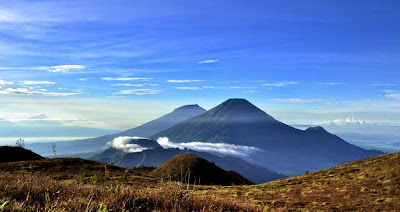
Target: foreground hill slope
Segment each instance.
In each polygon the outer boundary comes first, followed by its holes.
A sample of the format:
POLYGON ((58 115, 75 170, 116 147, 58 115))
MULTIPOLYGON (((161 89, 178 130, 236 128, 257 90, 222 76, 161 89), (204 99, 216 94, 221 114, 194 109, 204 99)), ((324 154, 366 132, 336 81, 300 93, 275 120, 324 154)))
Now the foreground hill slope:
POLYGON ((168 137, 170 141, 175 142, 196 142, 194 141, 217 143, 225 143, 257 147, 263 150, 247 159, 251 162, 263 166, 267 166, 286 173, 301 174, 308 170, 317 170, 330 167, 347 162, 375 155, 383 154, 383 152, 366 150, 350 144, 338 137, 329 133, 322 128, 318 127, 309 129, 305 131, 296 129, 276 120, 272 117, 249 102, 244 99, 230 99, 203 114, 180 123, 151 137, 151 139, 156 139, 160 137, 168 137))
POLYGON ((206 160, 195 155, 189 154, 182 154, 176 156, 169 160, 159 167, 150 173, 154 177, 175 181, 194 184, 210 185, 245 185, 252 184, 252 182, 233 171, 227 171, 206 160))
POLYGON ((21 147, 7 146, 0 146, 0 163, 11 162, 20 161, 24 161, 37 160, 44 159, 43 157, 29 150, 25 149, 21 147))
MULTIPOLYGON (((177 108, 172 112, 161 117, 157 119, 153 120, 135 128, 122 132, 110 135, 93 138, 71 141, 57 142, 57 153, 60 155, 64 155, 82 153, 93 152, 103 150, 106 144, 114 139, 114 138, 122 136, 129 136, 148 137, 161 131, 169 128, 181 122, 199 115, 203 114, 206 110, 196 104, 197 105, 187 105, 177 108)), ((37 153, 44 155, 51 155, 53 154, 51 150, 52 143, 38 143, 34 144, 26 145, 37 153)))
POLYGON ((256 204, 266 205, 271 209, 296 210, 347 211, 400 211, 400 153, 395 153, 386 155, 372 157, 316 172, 270 182, 265 184, 250 186, 235 187, 230 194, 222 190, 214 189, 210 187, 201 189, 209 189, 215 191, 210 191, 209 195, 224 196, 237 196, 238 193, 243 194, 243 198, 249 198, 256 204))

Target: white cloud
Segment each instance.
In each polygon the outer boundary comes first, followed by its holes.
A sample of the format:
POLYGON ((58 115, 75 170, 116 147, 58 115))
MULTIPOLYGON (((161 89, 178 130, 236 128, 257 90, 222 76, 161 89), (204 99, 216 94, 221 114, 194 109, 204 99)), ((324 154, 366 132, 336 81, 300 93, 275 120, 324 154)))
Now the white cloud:
POLYGON ((76 95, 79 93, 68 93, 50 92, 46 92, 42 90, 33 90, 30 88, 8 88, 4 89, 0 87, 0 94, 5 95, 15 94, 24 95, 35 95, 54 96, 69 96, 76 95))
POLYGON ((141 87, 145 85, 143 84, 132 84, 124 83, 126 84, 119 83, 121 84, 113 84, 110 86, 119 86, 134 87, 141 87))
POLYGON ((50 72, 60 72, 65 73, 69 72, 69 70, 81 69, 85 69, 87 67, 83 65, 59 65, 57 66, 53 66, 48 68, 47 70, 50 72))
POLYGON ((174 83, 182 83, 197 82, 203 82, 203 80, 168 80, 165 82, 174 83))
POLYGON ((83 65, 59 65, 57 66, 48 66, 30 67, 1 67, 0 70, 45 70, 45 71, 57 73, 57 72, 64 73, 69 73, 70 70, 75 70, 84 69, 87 67, 83 65))
POLYGON ((337 82, 321 82, 323 83, 319 83, 317 84, 324 85, 341 85, 345 83, 337 82))
POLYGON ((230 86, 226 88, 231 89, 253 89, 256 87, 251 87, 237 86, 230 86))
POLYGON ((392 90, 383 90, 381 91, 385 93, 385 97, 394 99, 399 100, 400 100, 400 91, 392 90))
POLYGON ((175 87, 176 89, 185 90, 200 90, 204 88, 200 87, 175 87))
POLYGON ((217 153, 225 155, 243 156, 247 156, 252 153, 259 150, 258 148, 249 146, 236 145, 224 143, 212 143, 198 142, 176 143, 171 143, 167 137, 161 137, 157 139, 157 141, 162 147, 167 148, 178 148, 183 149, 185 148, 197 151, 209 152, 213 153, 217 153))
POLYGON ((219 60, 217 59, 209 59, 211 60, 205 60, 197 62, 200 64, 206 64, 219 62, 219 60))
POLYGON ((399 84, 387 83, 378 83, 376 84, 371 84, 371 86, 395 86, 399 84))
POLYGON ((217 88, 214 86, 202 86, 202 88, 211 89, 217 88))
POLYGON ((338 119, 331 121, 326 122, 316 123, 316 125, 327 125, 331 124, 338 125, 353 124, 362 125, 373 124, 372 122, 363 120, 356 119, 356 118, 352 116, 344 119, 338 119))
POLYGON ((86 81, 90 78, 81 78, 78 80, 82 81, 86 81))
POLYGON ((284 87, 288 85, 292 85, 299 84, 298 82, 292 81, 284 81, 280 82, 272 83, 267 83, 261 84, 261 86, 272 87, 284 87))
POLYGON ((290 99, 270 99, 273 101, 288 103, 306 103, 321 102, 325 102, 330 100, 328 99, 304 99, 296 98, 292 98, 290 99))
POLYGON ((100 79, 103 79, 101 80, 112 81, 133 81, 140 80, 144 80, 144 81, 152 79, 153 78, 135 78, 137 77, 133 78, 116 78, 108 77, 104 77, 100 79))
POLYGON ((133 94, 138 95, 146 95, 157 94, 161 92, 161 90, 147 89, 134 89, 130 90, 122 90, 117 93, 114 94, 120 95, 118 94, 123 95, 133 94))
POLYGON ((55 82, 45 81, 19 81, 19 84, 26 85, 52 85, 56 84, 55 82))
POLYGON ((20 20, 20 18, 15 14, 10 11, 5 10, 1 9, 0 10, 0 22, 19 22, 20 20))
POLYGON ((2 80, 0 80, 0 84, 1 86, 8 85, 12 85, 15 83, 11 82, 2 80))
POLYGON ((128 153, 141 152, 150 148, 143 147, 137 144, 132 144, 132 140, 139 139, 146 139, 148 138, 134 137, 121 136, 116 138, 115 138, 109 143, 107 144, 115 148, 123 151, 128 153))

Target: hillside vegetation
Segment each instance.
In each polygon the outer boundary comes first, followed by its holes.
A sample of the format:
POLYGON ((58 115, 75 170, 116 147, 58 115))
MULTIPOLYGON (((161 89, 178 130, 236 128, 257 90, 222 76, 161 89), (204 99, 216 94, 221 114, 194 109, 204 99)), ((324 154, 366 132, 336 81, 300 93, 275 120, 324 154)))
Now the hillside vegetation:
POLYGON ((232 184, 240 185, 244 185, 253 184, 252 182, 243 177, 237 173, 233 171, 228 171, 224 170, 212 163, 206 160, 195 155, 189 154, 182 154, 174 157, 166 162, 158 168, 149 173, 157 178, 169 179, 170 180, 194 184, 209 185, 234 185, 232 184))
MULTIPOLYGON (((153 175, 157 169, 146 167, 127 169, 93 161, 72 158, 50 159, 4 163, 0 164, 0 205, 6 211, 147 211, 296 211, 300 210, 307 211, 396 211, 400 210, 400 159, 400 153, 373 157, 345 164, 320 171, 258 185, 234 185, 230 186, 189 184, 182 182, 173 182, 166 180, 161 180, 153 175)), ((185 155, 178 158, 180 162, 192 164, 190 156, 185 155)), ((166 164, 167 168, 173 164, 166 164)))
POLYGON ((198 193, 227 198, 233 197, 250 200, 253 204, 263 206, 267 209, 302 210, 341 211, 400 211, 400 153, 395 153, 381 156, 377 156, 353 162, 316 172, 289 178, 274 181, 264 184, 249 186, 237 186, 230 188, 226 188, 211 186, 198 188, 198 193))

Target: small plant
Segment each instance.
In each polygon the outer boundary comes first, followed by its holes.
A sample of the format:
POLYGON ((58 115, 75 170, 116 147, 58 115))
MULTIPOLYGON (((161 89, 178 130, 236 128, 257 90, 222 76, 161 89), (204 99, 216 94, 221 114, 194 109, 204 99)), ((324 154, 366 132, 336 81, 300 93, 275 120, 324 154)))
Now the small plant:
POLYGON ((56 144, 53 143, 52 148, 55 158, 56 156, 57 158, 56 153, 56 144))
POLYGON ((100 204, 99 209, 98 208, 97 212, 106 212, 107 210, 107 206, 102 204, 100 204))
POLYGON ((4 211, 5 208, 9 202, 10 201, 8 201, 4 202, 4 203, 0 205, 0 211, 4 211))
POLYGON ((108 190, 115 195, 118 196, 120 192, 121 188, 120 184, 116 184, 114 185, 112 184, 110 185, 108 190))
POLYGON ((25 140, 21 138, 19 138, 16 142, 16 146, 18 147, 22 147, 22 149, 25 145, 25 140))

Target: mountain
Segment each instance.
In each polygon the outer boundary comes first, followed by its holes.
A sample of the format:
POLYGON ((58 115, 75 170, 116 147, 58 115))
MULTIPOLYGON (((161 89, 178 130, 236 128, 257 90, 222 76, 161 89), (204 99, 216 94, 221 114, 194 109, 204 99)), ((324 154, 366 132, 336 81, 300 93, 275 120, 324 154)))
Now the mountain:
POLYGON ((196 142, 194 141, 217 143, 225 143, 238 145, 253 146, 263 150, 248 157, 244 158, 250 162, 290 175, 294 175, 330 167, 343 163, 375 155, 383 154, 383 152, 372 150, 366 150, 350 144, 340 138, 325 131, 322 127, 310 128, 304 131, 292 127, 278 121, 246 100, 244 99, 230 99, 201 115, 178 124, 168 129, 149 137, 155 140, 160 137, 168 137, 170 141, 175 142, 196 142))
POLYGON ((23 161, 37 160, 44 159, 43 157, 29 150, 25 149, 21 147, 9 146, 0 146, 0 163, 10 162, 23 161))
POLYGON ((150 174, 155 177, 164 179, 186 183, 206 185, 248 185, 253 183, 251 182, 235 172, 229 171, 224 170, 213 163, 195 155, 189 154, 182 154, 176 156, 169 160, 153 171, 150 174))
MULTIPOLYGON (((181 122, 202 114, 207 111, 196 104, 194 105, 188 105, 180 107, 176 109, 170 113, 152 121, 146 123, 138 127, 122 132, 114 134, 93 138, 78 140, 61 142, 57 142, 57 151, 59 155, 77 154, 100 151, 98 150, 104 150, 107 143, 113 140, 114 138, 122 136, 129 136, 148 137, 163 130, 167 129, 181 122)), ((52 143, 38 143, 36 144, 27 145, 36 152, 40 153, 43 155, 52 155, 52 148, 51 150, 52 143)))
MULTIPOLYGON (((224 157, 217 156, 209 153, 196 151, 187 149, 171 148, 165 149, 160 146, 138 152, 129 152, 114 148, 109 148, 103 152, 89 158, 97 161, 111 163, 115 165, 128 168, 142 166, 140 165, 153 166, 159 166, 175 156, 182 154, 191 154, 196 155, 209 161, 213 161, 216 165, 226 170, 232 170, 240 174, 255 183, 262 183, 286 177, 286 176, 279 174, 261 166, 252 164, 240 158, 228 156, 224 157)), ((148 141, 152 143, 149 139, 148 141)))

